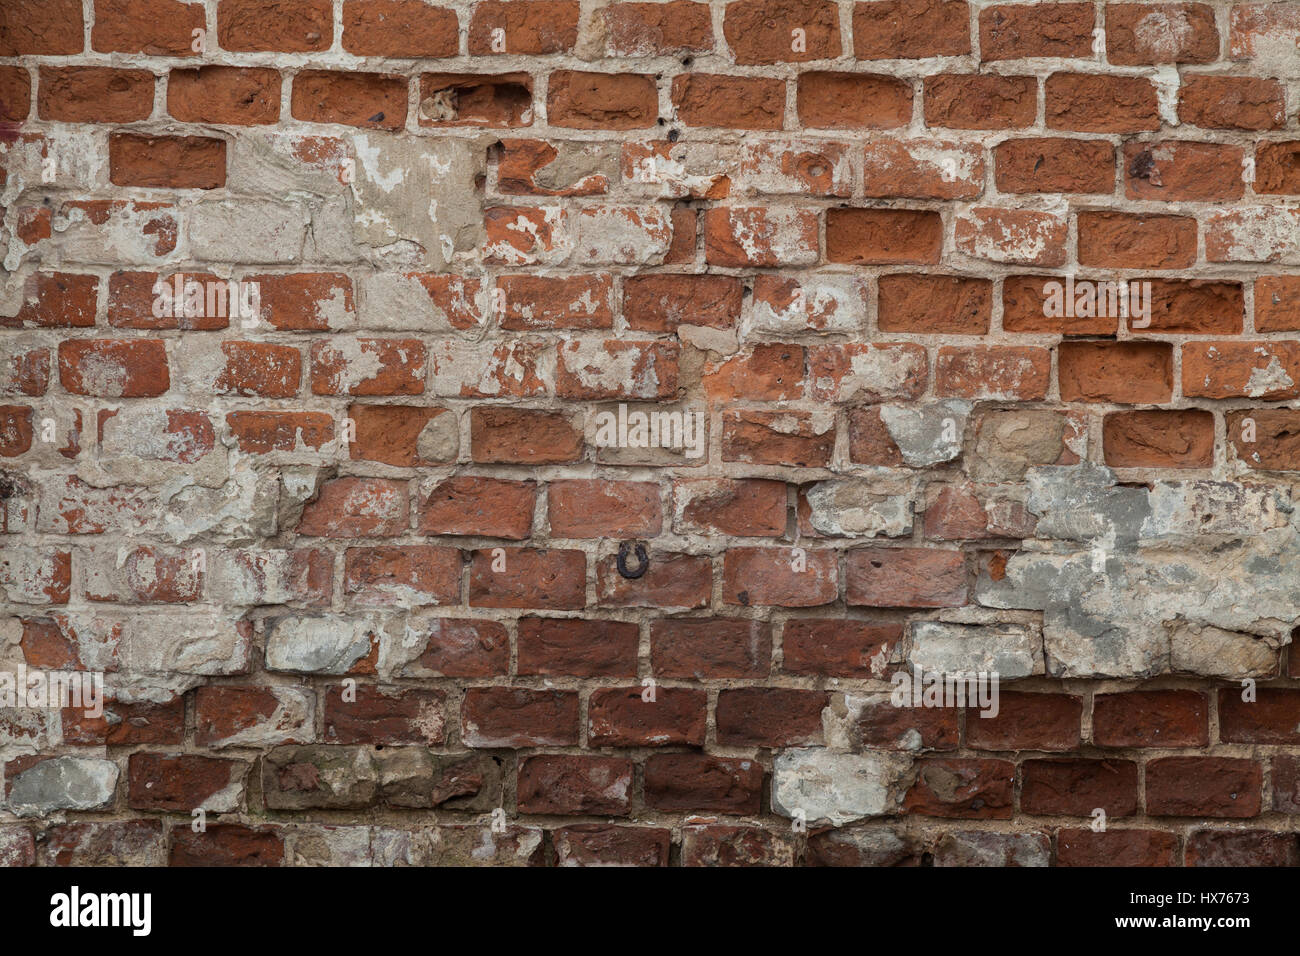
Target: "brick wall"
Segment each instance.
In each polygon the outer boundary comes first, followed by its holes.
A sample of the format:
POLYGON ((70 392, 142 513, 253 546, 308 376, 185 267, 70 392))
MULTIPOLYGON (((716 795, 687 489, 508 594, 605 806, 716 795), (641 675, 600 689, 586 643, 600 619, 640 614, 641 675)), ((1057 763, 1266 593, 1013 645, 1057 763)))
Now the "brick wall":
POLYGON ((0 520, 1 667, 104 675, 106 710, 0 707, 0 859, 19 864, 105 863, 1186 864, 1296 861, 1300 793, 1300 666, 1288 658, 1300 611, 1300 204, 1300 3, 991 3, 956 0, 735 0, 603 3, 596 0, 0 0, 0 520), (929 675, 997 672, 997 716, 943 697, 901 707, 929 675))

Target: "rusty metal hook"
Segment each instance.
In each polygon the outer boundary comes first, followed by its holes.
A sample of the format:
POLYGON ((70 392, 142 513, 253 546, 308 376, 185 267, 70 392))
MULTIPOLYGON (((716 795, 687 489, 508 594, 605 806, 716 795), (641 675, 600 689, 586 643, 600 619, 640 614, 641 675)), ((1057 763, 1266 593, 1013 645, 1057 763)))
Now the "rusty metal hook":
POLYGON ((644 545, 639 542, 624 541, 620 544, 616 560, 617 569, 621 576, 627 579, 636 579, 642 577, 648 569, 649 561, 647 550, 644 545), (628 552, 633 543, 638 566, 635 571, 629 569, 627 563, 628 552))

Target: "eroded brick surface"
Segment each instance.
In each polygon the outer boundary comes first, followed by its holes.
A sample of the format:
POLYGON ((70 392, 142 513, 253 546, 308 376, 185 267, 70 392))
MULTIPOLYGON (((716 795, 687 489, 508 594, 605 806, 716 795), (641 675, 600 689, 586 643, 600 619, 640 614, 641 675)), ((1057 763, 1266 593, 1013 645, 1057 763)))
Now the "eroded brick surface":
POLYGON ((968 3, 961 0, 111 0, 0 1, 0 672, 39 669, 103 678, 102 708, 0 699, 0 863, 16 865, 1294 865, 1300 800, 1300 489, 1300 73, 1294 3, 968 3), (996 702, 927 696, 927 675, 995 674, 996 702))

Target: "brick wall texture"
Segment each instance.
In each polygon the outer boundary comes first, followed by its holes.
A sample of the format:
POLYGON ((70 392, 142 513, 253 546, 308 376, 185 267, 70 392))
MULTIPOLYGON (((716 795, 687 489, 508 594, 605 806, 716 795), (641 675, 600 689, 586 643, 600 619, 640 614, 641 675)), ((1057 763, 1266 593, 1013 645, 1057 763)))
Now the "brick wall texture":
POLYGON ((104 676, 103 715, 0 697, 0 859, 17 864, 1197 865, 1296 862, 1300 779, 1300 512, 1300 3, 1007 3, 955 0, 201 0, 0 0, 0 665, 104 676), (997 716, 972 701, 897 696, 933 675, 997 672, 997 716))

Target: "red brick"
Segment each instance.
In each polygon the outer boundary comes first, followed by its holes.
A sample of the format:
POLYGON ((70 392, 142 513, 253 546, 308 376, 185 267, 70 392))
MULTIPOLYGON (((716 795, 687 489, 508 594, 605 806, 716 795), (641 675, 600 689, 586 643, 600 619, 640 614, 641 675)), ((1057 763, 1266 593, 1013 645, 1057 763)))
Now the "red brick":
POLYGON ((63 388, 72 393, 108 398, 152 397, 163 394, 171 386, 165 343, 157 339, 114 340, 110 339, 63 340, 58 349, 59 377, 63 388))
POLYGON ((1176 269, 1189 268, 1194 264, 1197 252, 1197 223, 1192 217, 1081 211, 1077 218, 1079 265, 1116 268, 1176 269))
POLYGON ((498 479, 468 475, 456 475, 437 483, 421 503, 418 524, 420 531, 426 534, 482 536, 521 540, 527 538, 531 529, 537 490, 532 482, 498 479))
POLYGON ((854 4, 853 19, 854 53, 860 60, 959 56, 971 52, 968 4, 960 0, 873 0, 854 4))
POLYGON ((983 335, 989 331, 992 305, 992 282, 986 279, 959 276, 900 274, 881 276, 878 281, 878 308, 877 325, 880 331, 931 334, 983 335))
POLYGON ((1272 758, 1271 765, 1272 789, 1272 809, 1283 813, 1292 814, 1300 813, 1300 759, 1291 754, 1279 753, 1272 758))
POLYGON ((225 358, 225 365, 212 385, 216 394, 257 395, 266 397, 287 398, 298 395, 301 376, 301 354, 296 348, 248 341, 226 341, 221 343, 221 351, 225 358))
POLYGON ((128 804, 133 809, 172 811, 186 814, 204 806, 205 802, 233 785, 242 789, 242 782, 249 765, 243 762, 190 754, 140 753, 132 754, 128 762, 129 789, 128 804))
POLYGON ((1235 830, 1198 830, 1188 836, 1184 864, 1191 866, 1234 867, 1252 866, 1293 867, 1300 864, 1300 847, 1295 834, 1262 830, 1249 831, 1235 830))
POLYGON ((525 72, 496 75, 424 73, 420 78, 420 99, 419 124, 425 127, 486 127, 491 128, 522 127, 531 125, 533 116, 533 92, 532 77, 525 72))
POLYGON ((851 550, 846 556, 846 602, 851 605, 878 607, 948 607, 961 606, 967 603, 967 573, 963 554, 959 551, 919 548, 867 548, 851 550))
POLYGON ((407 486, 405 482, 374 478, 340 477, 325 482, 321 487, 318 496, 305 506, 296 530, 300 535, 334 537, 389 537, 404 533, 408 526, 407 486))
POLYGON ((942 247, 944 226, 938 213, 931 211, 895 209, 829 209, 826 221, 826 256, 829 261, 859 265, 885 265, 915 263, 938 263, 942 247))
POLYGON ((957 710, 951 707, 919 708, 895 706, 888 696, 881 695, 868 698, 864 703, 853 730, 863 748, 914 752, 956 750, 959 742, 959 719, 957 710))
POLYGON ((722 460, 766 464, 813 467, 825 467, 829 465, 834 445, 834 422, 825 423, 807 412, 738 411, 724 413, 722 448, 722 460))
MULTIPOLYGON (((658 116, 658 96, 653 76, 627 73, 602 73, 557 70, 550 74, 548 85, 547 114, 550 125, 569 128, 626 130, 652 127, 658 116)), ((529 0, 530 7, 539 0, 529 0)))
MULTIPOLYGON (((101 53, 139 53, 158 56, 195 56, 193 30, 205 28, 205 17, 202 3, 174 0, 94 0, 94 23, 91 34, 91 49, 101 53)), ((60 52, 80 52, 82 48, 79 35, 75 49, 60 52)))
POLYGON ((1138 768, 1135 762, 1118 760, 1058 759, 1054 760, 1029 760, 1022 763, 1021 808, 1024 813, 1057 816, 1091 816, 1095 808, 1101 808, 1108 818, 1134 815, 1137 809, 1138 768))
MULTIPOLYGON (((32 76, 26 68, 17 66, 0 67, 0 122, 9 123, 16 123, 26 119, 31 111, 32 76)), ((5 174, 0 169, 0 185, 5 181, 5 174)), ((0 11, 0 18, 5 15, 0 11)))
POLYGON ((947 818, 992 819, 1010 819, 1012 815, 1013 789, 1016 766, 1007 760, 932 757, 918 760, 916 780, 904 799, 904 808, 907 813, 947 818))
POLYGON ((774 832, 755 826, 691 825, 682 828, 682 865, 688 867, 793 866, 795 851, 793 836, 783 832, 774 832))
POLYGON ((607 826, 598 824, 584 824, 557 828, 550 831, 560 866, 668 866, 673 833, 666 828, 607 826))
POLYGON ((924 113, 926 126, 990 130, 1028 127, 1034 123, 1037 113, 1037 78, 1030 76, 1007 76, 988 74, 943 74, 927 77, 924 83, 924 113))
POLYGON ((658 679, 763 678, 770 673, 772 644, 770 625, 764 622, 744 619, 704 617, 700 618, 669 618, 654 620, 650 631, 652 671, 658 679))
POLYGON ((329 331, 352 318, 355 311, 352 280, 344 273, 251 274, 244 281, 258 284, 262 318, 273 328, 284 331, 329 331))
POLYGON ((438 690, 359 685, 346 698, 343 687, 329 687, 324 694, 323 719, 324 741, 333 744, 394 745, 413 744, 424 746, 440 746, 445 740, 444 693, 438 690))
POLYGON ((787 495, 785 483, 760 479, 706 479, 702 480, 680 480, 674 483, 674 530, 741 536, 777 536, 785 533, 787 522, 787 495))
POLYGON ((84 48, 84 20, 81 0, 11 0, 0 12, 0 56, 67 55, 81 53, 84 48))
POLYGON ((1151 284, 1150 306, 1151 312, 1149 330, 1153 332, 1238 334, 1244 329, 1244 291, 1239 283, 1198 280, 1152 279, 1151 284))
POLYGON ((375 73, 349 73, 334 71, 303 71, 294 76, 290 111, 295 119, 317 123, 339 124, 374 129, 401 130, 405 125, 407 106, 407 79, 401 76, 375 73))
POLYGON ((459 551, 453 548, 418 545, 385 547, 348 548, 344 556, 344 591, 354 605, 389 606, 396 602, 404 605, 459 604, 462 561, 459 551))
POLYGON ((1208 63, 1218 59, 1219 39, 1213 6, 1203 3, 1176 3, 1154 4, 1116 3, 1107 5, 1105 13, 1107 49, 1107 58, 1112 64, 1128 66, 1167 63, 1208 63))
POLYGON ((1214 464, 1215 425, 1213 413, 1198 409, 1177 410, 1176 409, 1122 411, 1108 414, 1103 419, 1103 451, 1105 463, 1113 467, 1182 468, 1208 468, 1214 464))
POLYGON ((33 420, 34 410, 31 406, 9 405, 0 405, 0 457, 15 457, 26 453, 32 446, 34 435, 33 420))
POLYGON ((284 861, 284 842, 278 828, 250 827, 238 824, 209 824, 204 832, 196 833, 187 827, 176 828, 173 833, 168 865, 214 867, 239 866, 280 866, 284 861))
POLYGON ((206 296, 200 308, 188 308, 183 304, 184 288, 190 282, 207 285, 224 281, 215 275, 206 273, 188 273, 166 274, 138 271, 117 271, 110 276, 107 306, 108 323, 117 328, 211 330, 229 328, 231 318, 229 304, 222 306, 213 294, 210 311, 206 296), (178 275, 182 285, 182 304, 177 306, 174 291, 178 275), (172 290, 170 301, 160 296, 164 288, 172 290), (162 315, 154 316, 154 305, 157 300, 162 315))
POLYGON ((486 687, 466 689, 461 715, 464 743, 470 747, 504 747, 513 748, 576 745, 578 740, 578 695, 574 692, 503 687, 486 687))
POLYGON ((785 83, 777 79, 693 73, 674 76, 671 89, 672 102, 679 120, 687 126, 758 130, 779 130, 783 126, 785 106, 785 83))
POLYGON ((617 2, 603 9, 607 48, 612 55, 626 57, 663 55, 680 52, 709 52, 714 45, 709 4, 690 0, 670 0, 666 3, 652 2, 617 2))
POLYGON ((117 186, 185 189, 214 189, 226 185, 226 144, 224 140, 201 137, 156 137, 144 135, 116 134, 109 139, 110 180, 117 186))
POLYGON ((822 713, 828 702, 827 695, 822 691, 765 687, 722 689, 718 695, 716 713, 717 743, 729 746, 781 747, 823 744, 822 713))
POLYGON ((590 155, 590 151, 583 144, 553 143, 540 140, 507 139, 502 141, 497 173, 497 188, 503 194, 570 197, 608 194, 610 186, 610 177, 603 172, 576 170, 570 178, 564 165, 575 157, 590 155))
POLYGON ((720 363, 708 363, 702 371, 702 383, 706 392, 714 402, 724 404, 739 400, 766 401, 781 401, 801 398, 803 394, 804 364, 804 349, 793 345, 772 344, 753 346, 720 363))
POLYGON ((567 538, 582 538, 654 536, 662 529, 662 515, 658 485, 651 482, 618 482, 594 479, 573 479, 550 483, 548 487, 548 512, 552 536, 567 538))
POLYGON ((499 277, 497 287, 504 296, 505 309, 500 318, 501 327, 508 330, 574 329, 610 328, 614 322, 610 301, 612 294, 612 280, 609 275, 556 277, 518 275, 499 277))
POLYGON ((418 339, 361 338, 349 341, 337 339, 314 342, 311 349, 311 386, 313 394, 367 396, 390 395, 411 395, 423 393, 427 351, 423 342, 418 339))
POLYGON ((166 702, 141 701, 128 704, 112 701, 105 702, 103 717, 88 717, 83 707, 62 708, 61 715, 64 742, 68 744, 95 746, 183 745, 185 736, 185 700, 179 695, 166 702))
POLYGON ((333 39, 332 3, 328 0, 220 0, 217 13, 218 39, 221 47, 226 51, 247 52, 267 51, 289 53, 323 52, 329 48, 333 39))
POLYGON ((708 704, 706 691, 699 689, 655 687, 653 700, 646 700, 641 685, 624 688, 609 688, 593 691, 589 703, 589 745, 593 747, 670 746, 704 746, 708 704))
POLYGON ((828 0, 735 0, 725 6, 724 35, 736 63, 750 65, 838 58, 841 52, 838 6, 828 0), (802 30, 801 41, 796 50, 794 30, 802 30))
POLYGON ((985 164, 982 147, 974 144, 964 144, 949 140, 918 138, 902 140, 883 140, 867 144, 864 149, 865 173, 865 195, 869 197, 890 198, 942 199, 977 199, 984 192, 985 164))
POLYGON ((577 41, 580 4, 574 0, 507 0, 486 0, 475 4, 469 26, 469 52, 471 56, 502 55, 542 55, 569 52, 577 41), (495 48, 494 43, 498 38, 504 41, 504 49, 495 48), (498 29, 503 33, 493 35, 498 29))
POLYGON ((1184 397, 1227 398, 1247 398, 1269 401, 1288 399, 1300 393, 1300 342, 1280 341, 1216 341, 1185 344, 1182 349, 1182 384, 1184 397), (1284 374, 1276 374, 1279 367, 1284 374))
POLYGON ((99 281, 95 276, 56 272, 52 273, 36 273, 30 276, 24 284, 25 297, 22 305, 13 317, 0 317, 0 326, 33 326, 49 328, 87 328, 95 326, 99 281))
POLYGON ((894 623, 874 623, 866 621, 800 618, 788 620, 783 629, 783 669, 791 673, 856 678, 883 677, 891 649, 898 649, 903 639, 902 625, 894 623))
POLYGON ((1219 690, 1219 736, 1222 742, 1233 743, 1293 745, 1300 741, 1300 692, 1286 689, 1261 688, 1256 691, 1256 700, 1249 702, 1243 701, 1241 688, 1219 690))
POLYGON ((1254 188, 1257 193, 1295 195, 1300 193, 1300 142, 1267 142, 1256 146, 1254 188))
POLYGON ((1247 77, 1189 76, 1179 89, 1178 115, 1182 123, 1212 129, 1267 130, 1283 128, 1285 122, 1285 93, 1279 81, 1247 77))
POLYGON ((1161 124, 1155 87, 1147 78, 1063 73, 1055 73, 1045 81, 1045 121, 1048 128, 1103 133, 1123 133, 1159 129, 1161 124))
POLYGON ((966 347, 944 346, 939 351, 935 367, 935 393, 942 397, 958 397, 975 399, 1038 400, 1045 398, 1050 377, 1050 355, 1046 349, 1027 347, 966 347))
POLYGON ((994 147, 995 182, 999 191, 1006 193, 1112 193, 1115 188, 1115 154, 1112 144, 1097 140, 1045 137, 1044 138, 1007 140, 994 147))
POLYGON ((1058 369, 1061 400, 1067 402, 1107 402, 1141 404, 1155 404, 1168 401, 1172 394, 1172 350, 1168 344, 1155 342, 1064 342, 1058 348, 1058 369))
POLYGON ((1225 144, 1171 141, 1131 142, 1125 144, 1122 157, 1126 195, 1128 199, 1179 202, 1227 202, 1241 198, 1244 192, 1243 171, 1243 150, 1239 147, 1225 144))
POLYGON ((193 69, 173 70, 168 76, 167 111, 173 117, 183 122, 234 125, 259 125, 276 123, 280 117, 281 95, 281 75, 273 69, 231 67, 213 65, 193 69))
POLYGON ((635 677, 637 670, 639 630, 637 623, 605 620, 561 619, 529 617, 520 619, 518 626, 518 674, 523 675, 549 675, 586 677, 635 677))
POLYGON ((496 608, 519 608, 580 609, 586 605, 586 557, 583 552, 574 550, 548 550, 513 548, 481 549, 474 552, 470 578, 469 599, 470 606, 496 608), (493 570, 494 561, 499 568, 504 563, 504 570, 493 570))
POLYGON ((1146 770, 1146 804, 1148 815, 1155 816, 1212 817, 1247 818, 1260 813, 1262 772, 1260 764, 1254 760, 1220 757, 1187 756, 1158 758, 1147 763, 1146 770))
POLYGON ((146 70, 120 70, 102 67, 45 67, 40 70, 37 103, 38 114, 41 119, 78 123, 127 123, 147 119, 152 112, 154 93, 154 75, 146 70))
POLYGON ((632 761, 614 757, 563 755, 535 755, 521 761, 518 772, 518 808, 521 813, 572 815, 625 816, 629 814, 632 776, 632 761))
MULTIPOLYGON (((194 696, 196 740, 201 747, 218 746, 244 732, 253 731, 262 739, 273 743, 308 742, 314 732, 309 724, 284 708, 275 688, 251 686, 207 686, 199 687, 194 696)), ((183 738, 184 714, 182 705, 181 712, 181 729, 183 738)), ((310 712, 301 716, 310 718, 310 712)))
POLYGON ((711 265, 743 268, 810 264, 816 260, 818 249, 818 222, 816 213, 803 209, 751 207, 715 207, 706 211, 704 221, 706 261, 711 265))
POLYGON ((435 58, 456 56, 459 48, 458 21, 455 12, 444 7, 432 6, 419 0, 345 0, 342 13, 342 48, 353 55, 401 58, 435 58))
POLYGON ((763 768, 757 761, 741 758, 725 758, 699 753, 652 754, 645 763, 645 799, 648 807, 662 811, 695 811, 746 814, 759 813, 763 787, 763 768))
POLYGON ((1204 695, 1194 691, 1169 690, 1165 691, 1140 691, 1096 695, 1093 706, 1093 740, 1098 746, 1115 747, 1202 747, 1208 745, 1208 706, 1204 695))
POLYGON ((579 460, 583 450, 581 433, 564 414, 525 409, 498 407, 478 407, 471 411, 471 435, 472 457, 475 462, 492 462, 522 464, 564 463, 579 460))
POLYGON ((1116 867, 1174 867, 1179 840, 1176 834, 1163 831, 1132 829, 1112 829, 1102 832, 1085 829, 1061 828, 1057 834, 1057 866, 1116 867))
POLYGON ((739 279, 727 276, 671 274, 652 274, 628 277, 623 284, 622 312, 631 329, 649 332, 674 332, 681 323, 717 328, 729 328, 735 325, 741 314, 743 285, 739 279))
POLYGON ((1091 59, 1095 12, 1091 3, 1040 3, 1036 4, 999 4, 981 9, 979 16, 980 56, 982 60, 991 61, 1040 57, 1091 59))
MULTIPOLYGON (((610 607, 695 608, 709 604, 712 590, 712 568, 708 557, 683 554, 662 553, 647 549, 650 564, 641 577, 625 578, 617 569, 617 555, 611 554, 600 559, 596 566, 596 586, 599 604, 610 607)), ((635 554, 629 554, 627 561, 630 570, 637 566, 635 554)))
POLYGON ((823 549, 730 547, 725 551, 723 569, 723 596, 725 603, 746 606, 810 607, 831 603, 838 597, 838 557, 836 552, 823 549))
POLYGON ((435 618, 427 623, 428 631, 423 636, 427 641, 420 656, 405 668, 403 674, 412 676, 481 677, 504 676, 509 669, 510 651, 509 636, 504 626, 497 621, 449 618, 435 618))
POLYGON ((999 695, 999 710, 995 716, 983 717, 979 709, 968 708, 966 714, 967 745, 975 749, 997 751, 1015 751, 1024 750, 1066 752, 1077 749, 1080 742, 1082 703, 1079 697, 1053 693, 1024 693, 1003 691, 999 695))

